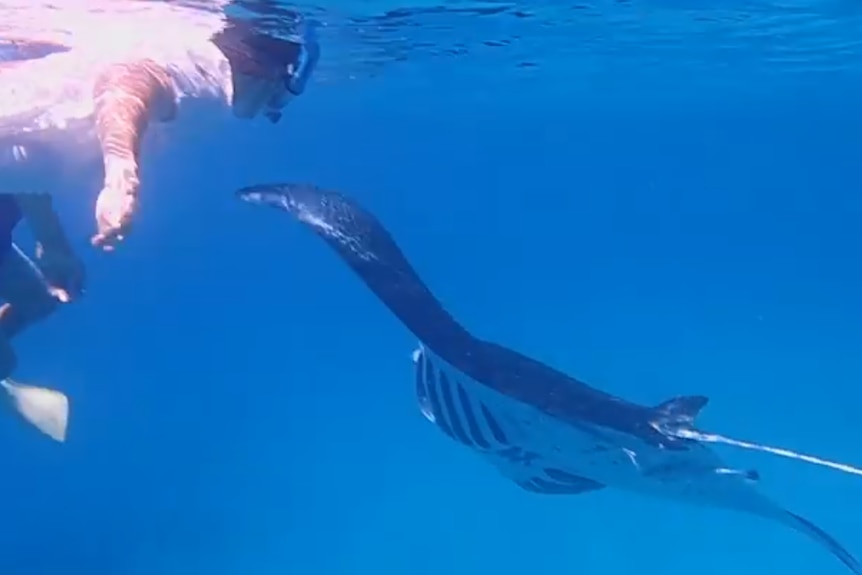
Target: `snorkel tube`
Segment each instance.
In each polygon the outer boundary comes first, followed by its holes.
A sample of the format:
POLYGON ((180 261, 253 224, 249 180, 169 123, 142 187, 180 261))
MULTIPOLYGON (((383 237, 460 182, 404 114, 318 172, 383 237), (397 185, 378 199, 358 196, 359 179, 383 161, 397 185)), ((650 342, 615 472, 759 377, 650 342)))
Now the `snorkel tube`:
POLYGON ((301 45, 296 63, 290 66, 288 70, 288 75, 285 80, 285 87, 287 91, 295 96, 301 95, 304 91, 307 83, 315 69, 320 55, 320 48, 316 32, 319 22, 312 20, 303 21, 301 34, 290 39, 301 45))

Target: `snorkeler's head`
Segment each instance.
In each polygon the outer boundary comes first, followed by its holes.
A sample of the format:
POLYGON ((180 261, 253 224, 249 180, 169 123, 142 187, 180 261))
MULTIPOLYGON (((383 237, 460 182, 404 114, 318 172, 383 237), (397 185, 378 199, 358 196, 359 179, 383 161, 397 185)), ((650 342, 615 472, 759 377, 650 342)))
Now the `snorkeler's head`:
POLYGON ((319 56, 319 48, 312 25, 303 27, 306 31, 302 36, 289 39, 278 38, 256 31, 249 22, 234 22, 213 37, 213 42, 225 55, 230 63, 233 79, 233 112, 236 117, 249 119, 262 114, 276 124, 281 116, 280 112, 294 96, 301 94, 314 70, 319 56))

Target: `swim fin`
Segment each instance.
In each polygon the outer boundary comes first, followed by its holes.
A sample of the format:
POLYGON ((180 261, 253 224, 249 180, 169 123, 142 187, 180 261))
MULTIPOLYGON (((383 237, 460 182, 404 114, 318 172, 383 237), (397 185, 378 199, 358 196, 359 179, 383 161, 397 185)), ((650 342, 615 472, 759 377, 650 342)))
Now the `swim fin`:
POLYGON ((68 398, 59 391, 18 383, 8 379, 0 380, 0 387, 5 389, 15 408, 21 416, 44 433, 60 443, 65 441, 68 422, 69 408, 68 398))

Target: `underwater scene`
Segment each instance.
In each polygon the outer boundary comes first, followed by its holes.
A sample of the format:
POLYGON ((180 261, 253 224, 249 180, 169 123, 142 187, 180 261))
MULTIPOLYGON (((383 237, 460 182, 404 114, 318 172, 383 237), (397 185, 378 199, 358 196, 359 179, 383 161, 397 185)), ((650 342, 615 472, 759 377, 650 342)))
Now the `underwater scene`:
POLYGON ((559 575, 862 574, 862 225, 862 112, 862 5, 844 0, 589 0, 585 1, 345 0, 301 4, 270 0, 7 0, 0 2, 0 441, 4 456, 0 572, 12 575, 559 575))

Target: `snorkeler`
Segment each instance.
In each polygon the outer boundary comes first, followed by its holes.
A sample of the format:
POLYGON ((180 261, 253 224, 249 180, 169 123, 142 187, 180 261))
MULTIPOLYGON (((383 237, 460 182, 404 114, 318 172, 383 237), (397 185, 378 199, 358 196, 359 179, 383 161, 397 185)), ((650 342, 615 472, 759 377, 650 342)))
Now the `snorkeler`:
POLYGON ((59 220, 52 207, 51 195, 46 194, 0 194, 0 298, 5 302, 0 309, 0 386, 15 409, 28 421, 57 441, 65 441, 68 416, 68 401, 65 395, 57 391, 22 384, 9 379, 17 366, 17 357, 10 341, 27 328, 51 315, 60 304, 74 300, 83 293, 84 268, 70 246, 59 220), (21 220, 26 220, 37 243, 36 252, 37 264, 30 260, 13 242, 13 232, 21 220))
POLYGON ((235 117, 245 121, 262 115, 272 123, 279 123, 285 107, 293 97, 302 94, 319 56, 319 48, 312 31, 302 41, 280 39, 257 31, 247 22, 229 21, 225 27, 211 38, 211 45, 217 52, 207 50, 207 46, 191 47, 183 59, 161 64, 148 58, 112 65, 98 78, 94 92, 96 129, 101 145, 105 171, 105 184, 96 204, 97 233, 92 243, 110 252, 127 234, 138 204, 140 148, 149 120, 168 122, 177 117, 183 98, 214 95, 229 104, 235 117))
MULTIPOLYGON (((306 24, 305 33, 285 40, 257 30, 252 23, 170 5, 135 2, 136 13, 113 17, 108 10, 83 9, 72 16, 61 17, 63 8, 44 7, 46 18, 55 18, 60 25, 79 26, 66 47, 41 56, 37 50, 29 50, 19 33, 17 51, 37 54, 24 62, 0 63, 0 160, 8 158, 15 169, 47 162, 50 166, 103 164, 104 176, 95 206, 96 231, 90 243, 106 252, 114 249, 128 234, 139 204, 141 149, 149 123, 181 120, 185 103, 212 99, 230 109, 235 119, 250 120, 259 116, 278 124, 286 104, 303 92, 320 55, 312 24, 306 24), (159 32, 155 37, 145 24, 146 18, 159 32), (92 29, 111 29, 111 34, 93 34, 92 29)), ((61 193, 70 177, 39 188, 61 193)), ((63 47, 63 33, 52 36, 49 43, 63 47)), ((6 177, 6 169, 0 165, 0 177, 6 177)), ((34 34, 33 43, 46 42, 34 34)), ((5 22, 0 6, 0 25, 5 22)), ((53 171, 42 169, 38 176, 53 171)))

